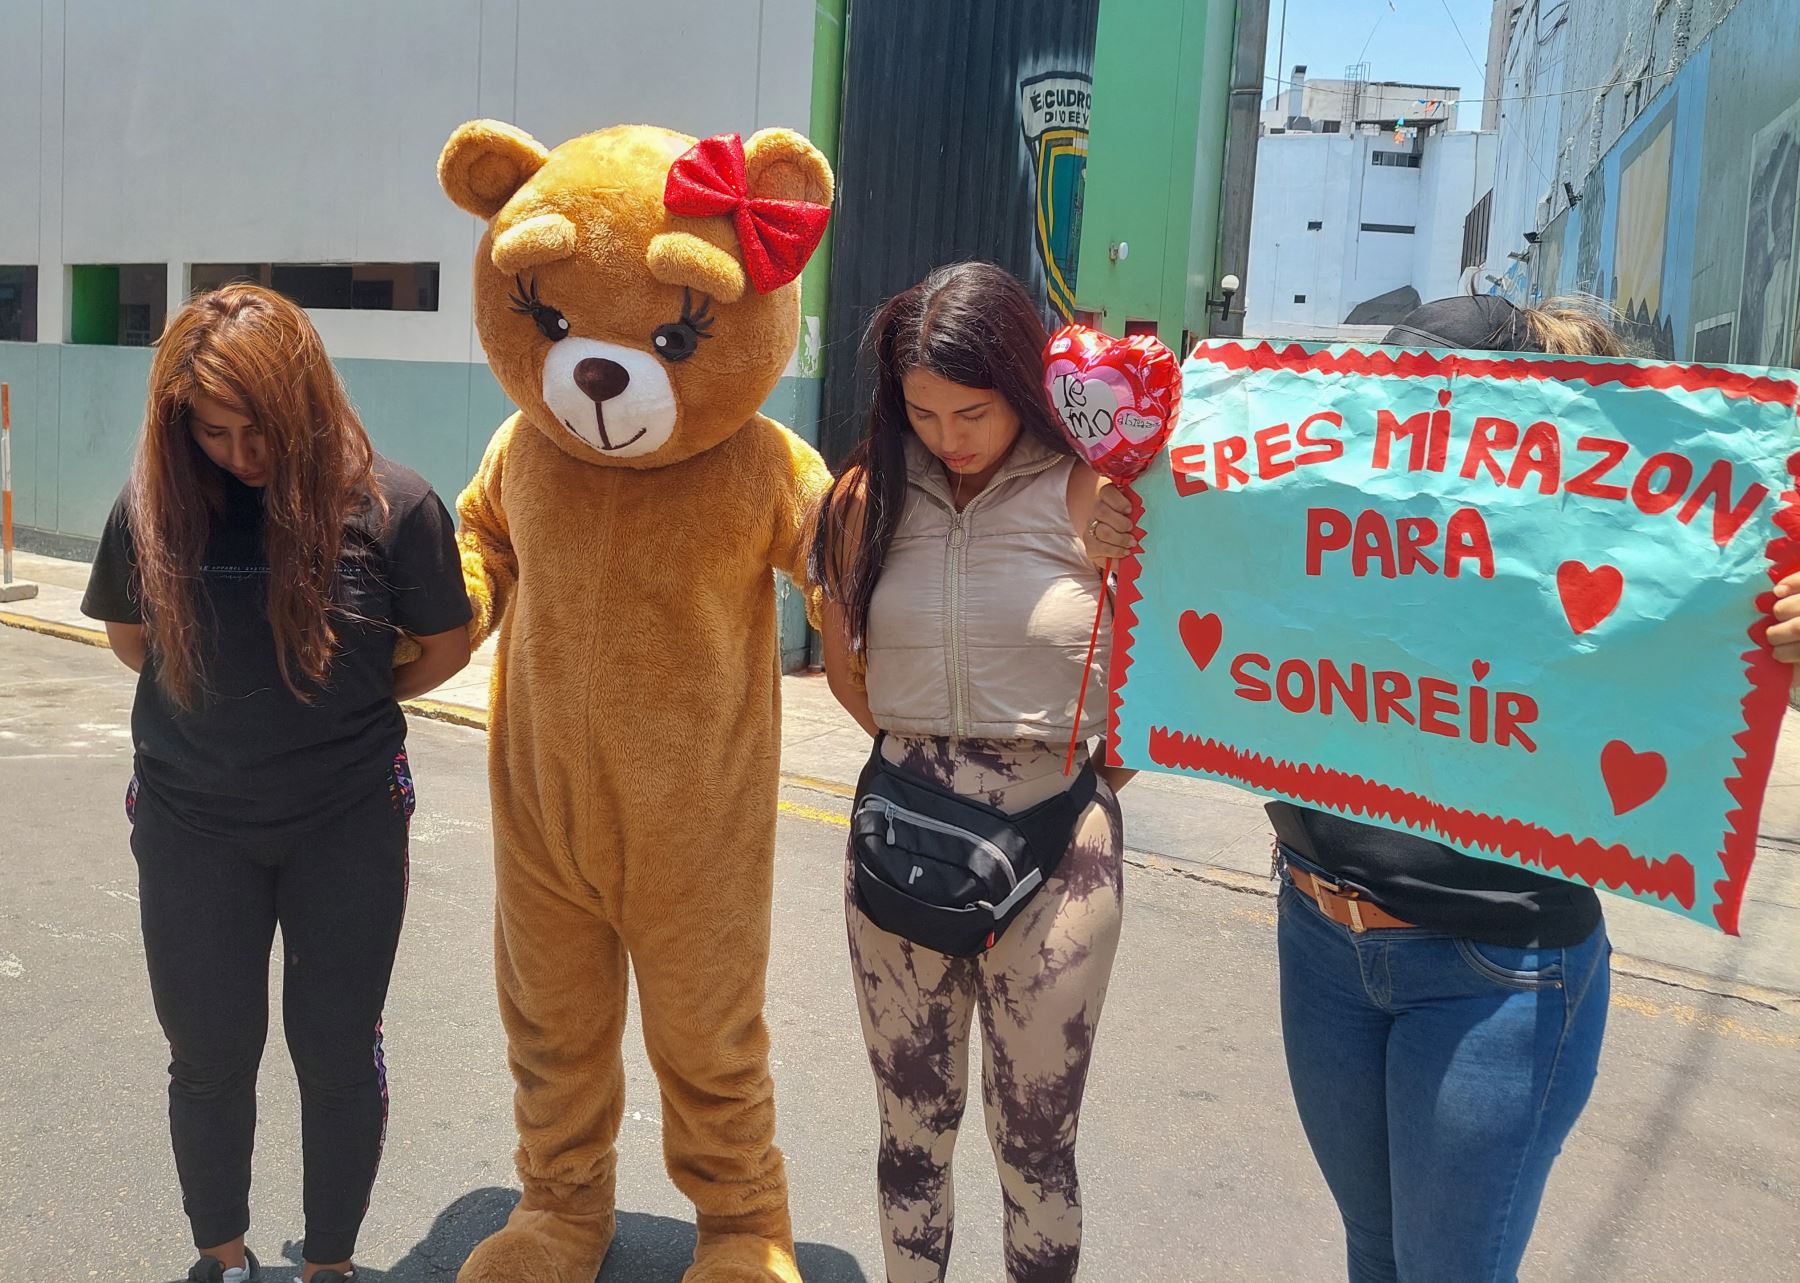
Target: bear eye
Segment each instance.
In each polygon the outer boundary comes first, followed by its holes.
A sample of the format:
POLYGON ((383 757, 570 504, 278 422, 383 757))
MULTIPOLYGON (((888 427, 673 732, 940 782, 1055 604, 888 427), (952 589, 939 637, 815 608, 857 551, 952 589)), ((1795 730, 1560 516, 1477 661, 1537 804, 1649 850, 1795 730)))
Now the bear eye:
POLYGON ((539 299, 535 278, 527 282, 515 275, 515 290, 511 299, 511 310, 530 317, 544 336, 554 342, 568 335, 570 328, 566 319, 560 311, 539 299))
POLYGON ((652 347, 658 356, 671 363, 684 361, 696 353, 701 341, 709 337, 714 321, 711 298, 703 295, 697 308, 690 290, 684 288, 681 318, 678 322, 658 326, 652 335, 652 347))

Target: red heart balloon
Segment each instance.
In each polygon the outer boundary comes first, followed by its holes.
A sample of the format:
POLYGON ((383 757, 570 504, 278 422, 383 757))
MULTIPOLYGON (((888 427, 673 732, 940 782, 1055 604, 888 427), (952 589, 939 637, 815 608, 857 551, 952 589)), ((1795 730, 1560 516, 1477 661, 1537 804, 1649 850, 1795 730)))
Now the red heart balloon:
POLYGON ((1180 404, 1180 364, 1168 347, 1152 335, 1134 335, 1120 340, 1077 324, 1058 330, 1045 350, 1045 382, 1051 403, 1070 442, 1092 468, 1115 481, 1128 484, 1144 471, 1172 431, 1180 404))

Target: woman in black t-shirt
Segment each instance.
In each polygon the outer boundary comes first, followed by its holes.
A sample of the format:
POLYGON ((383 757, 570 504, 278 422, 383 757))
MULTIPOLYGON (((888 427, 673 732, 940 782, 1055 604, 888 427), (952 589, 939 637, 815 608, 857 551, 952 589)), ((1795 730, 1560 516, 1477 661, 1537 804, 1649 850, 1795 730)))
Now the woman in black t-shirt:
POLYGON ((469 615, 449 513, 422 478, 377 456, 303 310, 258 286, 237 285, 196 297, 171 319, 156 349, 144 430, 131 477, 105 528, 82 609, 105 623, 114 653, 141 675, 132 714, 135 767, 127 798, 153 1000, 171 1049, 170 1124, 184 1204, 201 1257, 188 1276, 197 1283, 247 1283, 260 1273, 245 1245, 255 1117, 255 1079, 267 1031, 268 964, 277 923, 284 950, 283 1022, 301 1090, 305 1225, 303 1280, 346 1281, 385 1135, 387 1096, 380 1018, 396 950, 407 884, 407 829, 414 799, 399 700, 427 692, 467 665, 469 615), (416 638, 418 656, 395 666, 399 633, 416 638))
MULTIPOLYGON (((1350 1283, 1478 1279, 1514 1283, 1554 1161, 1593 1089, 1609 1003, 1609 945, 1598 898, 1592 889, 1510 864, 1473 858, 1423 838, 1284 802, 1268 804, 1278 844, 1281 1017, 1290 1081, 1305 1132, 1344 1221, 1350 1283)), ((1599 318, 1576 306, 1522 310, 1492 296, 1447 299, 1424 305, 1388 334, 1385 341, 1410 347, 1619 356, 1624 346, 1599 318)), ((1130 551, 1135 537, 1124 497, 1108 491, 1090 532, 1090 550, 1116 557, 1130 551)), ((1800 575, 1780 584, 1769 640, 1778 660, 1800 659, 1800 575)))

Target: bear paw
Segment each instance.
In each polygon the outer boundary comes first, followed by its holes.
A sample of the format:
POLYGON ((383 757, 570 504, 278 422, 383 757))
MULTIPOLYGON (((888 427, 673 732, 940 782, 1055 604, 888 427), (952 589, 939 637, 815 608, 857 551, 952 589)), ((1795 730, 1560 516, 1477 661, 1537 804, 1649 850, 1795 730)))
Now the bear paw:
POLYGON ((742 1234, 714 1235, 702 1232, 696 1249, 694 1263, 683 1276, 682 1283, 802 1283, 791 1247, 765 1238, 742 1234))
POLYGON ((592 1283, 609 1248, 613 1232, 613 1216, 569 1218, 545 1211, 516 1209, 508 1224, 479 1244, 466 1260, 457 1277, 457 1283, 592 1283))

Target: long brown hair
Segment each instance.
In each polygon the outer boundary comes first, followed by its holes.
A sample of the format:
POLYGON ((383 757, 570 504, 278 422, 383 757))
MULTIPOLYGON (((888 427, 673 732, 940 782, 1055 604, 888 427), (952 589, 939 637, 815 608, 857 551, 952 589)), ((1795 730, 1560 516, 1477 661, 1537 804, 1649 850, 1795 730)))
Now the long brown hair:
POLYGON ((129 520, 136 552, 138 587, 161 687, 178 706, 192 707, 205 680, 197 588, 212 516, 224 505, 225 478, 195 442, 189 423, 196 399, 208 398, 250 419, 262 435, 268 460, 264 534, 269 571, 266 610, 284 683, 302 702, 326 682, 337 638, 332 609, 348 518, 367 505, 384 505, 373 472, 374 450, 310 320, 299 306, 256 284, 236 284, 196 296, 171 318, 155 348, 146 416, 129 490, 129 520))
POLYGON ((809 563, 809 577, 846 610, 852 655, 863 653, 870 603, 906 499, 905 437, 914 432, 906 411, 903 381, 907 371, 920 368, 961 386, 998 391, 1019 419, 1022 431, 1058 453, 1074 453, 1054 416, 1044 385, 1044 349, 1049 339, 1038 307, 1017 280, 1002 268, 986 262, 965 262, 937 269, 920 282, 886 302, 871 321, 865 342, 876 365, 876 387, 865 434, 823 500, 809 563))

